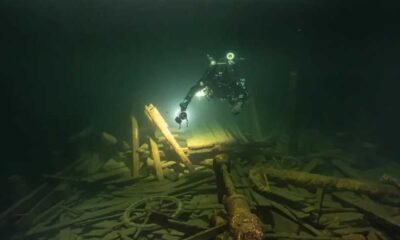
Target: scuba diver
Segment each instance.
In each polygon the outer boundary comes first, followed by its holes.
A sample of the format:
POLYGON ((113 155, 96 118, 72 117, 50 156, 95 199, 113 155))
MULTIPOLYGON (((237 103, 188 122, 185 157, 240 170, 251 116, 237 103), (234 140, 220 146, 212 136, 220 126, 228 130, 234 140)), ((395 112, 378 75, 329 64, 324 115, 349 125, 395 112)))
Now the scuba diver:
POLYGON ((236 115, 240 113, 244 104, 248 97, 248 95, 246 79, 239 74, 238 66, 238 62, 244 60, 243 58, 238 58, 233 52, 229 52, 217 61, 212 56, 207 55, 209 62, 209 66, 200 80, 192 87, 190 89, 183 100, 180 104, 180 113, 175 117, 175 121, 181 126, 181 124, 185 119, 188 124, 188 118, 186 110, 189 104, 196 93, 200 92, 210 99, 213 98, 218 98, 229 102, 232 107, 231 112, 236 115))

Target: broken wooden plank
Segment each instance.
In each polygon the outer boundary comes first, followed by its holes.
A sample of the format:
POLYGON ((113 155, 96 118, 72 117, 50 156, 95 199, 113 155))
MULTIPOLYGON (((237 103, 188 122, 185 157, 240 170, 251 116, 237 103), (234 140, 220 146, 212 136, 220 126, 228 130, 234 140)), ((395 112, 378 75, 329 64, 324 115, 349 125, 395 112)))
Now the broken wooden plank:
POLYGON ((150 147, 154 164, 155 172, 158 180, 160 181, 164 180, 164 176, 162 167, 160 159, 159 150, 156 142, 150 137, 149 136, 150 147))
POLYGON ((342 238, 330 236, 304 236, 295 234, 287 233, 265 233, 263 239, 267 240, 272 239, 285 239, 304 240, 343 240, 342 238))
POLYGON ((351 222, 356 222, 360 223, 360 222, 364 221, 364 215, 360 213, 356 212, 348 212, 342 213, 344 212, 340 213, 336 213, 324 214, 325 215, 321 216, 320 223, 323 225, 328 225, 333 222, 342 223, 347 224, 351 222))
MULTIPOLYGON (((55 186, 55 184, 46 182, 42 184, 31 192, 26 196, 17 201, 17 202, 5 210, 0 214, 0 225, 4 224, 10 218, 18 212, 19 214, 30 210, 31 209, 33 204, 37 204, 38 200, 39 202, 45 194, 46 193, 52 190, 55 186)), ((79 162, 80 161, 76 160, 67 167, 55 174, 54 176, 59 176, 64 174, 75 167, 79 162)))
POLYGON ((42 196, 54 186, 50 185, 52 184, 44 183, 37 188, 29 194, 26 196, 22 198, 16 203, 4 211, 0 214, 0 224, 2 224, 8 221, 6 220, 17 212, 15 211, 24 212, 30 208, 32 204, 39 200, 42 196))
POLYGON ((317 201, 315 205, 315 209, 317 210, 317 216, 316 221, 318 225, 319 223, 322 211, 323 203, 325 192, 324 188, 318 188, 316 193, 316 197, 317 201))
POLYGON ((371 229, 371 227, 349 227, 341 229, 333 230, 334 233, 340 235, 346 235, 362 233, 368 233, 371 229))
POLYGON ((301 217, 297 215, 298 211, 294 211, 294 210, 287 207, 276 202, 265 198, 264 202, 268 203, 271 207, 283 214, 291 220, 296 222, 305 229, 309 232, 316 236, 321 236, 323 235, 321 231, 310 225, 301 220, 301 217))
POLYGON ((174 150, 175 152, 179 157, 182 162, 189 170, 190 171, 194 171, 194 167, 189 159, 185 154, 180 146, 175 139, 170 131, 169 132, 168 126, 164 119, 155 107, 151 104, 147 106, 145 106, 145 113, 146 115, 149 119, 161 132, 167 140, 174 150))
POLYGON ((139 151, 139 145, 140 147, 139 138, 139 130, 138 123, 135 117, 132 114, 131 118, 132 134, 132 166, 131 173, 133 178, 139 177, 140 164, 139 151))
POLYGON ((257 205, 263 207, 271 207, 271 205, 269 201, 265 200, 266 198, 257 192, 256 191, 252 191, 250 192, 252 197, 252 198, 257 205))
POLYGON ((195 182, 186 184, 187 185, 179 186, 175 187, 175 188, 167 193, 167 195, 175 195, 186 191, 190 191, 194 188, 207 183, 213 182, 217 181, 215 180, 215 176, 211 176, 195 182))
POLYGON ((117 215, 120 216, 125 208, 129 206, 130 202, 125 202, 122 204, 118 205, 102 210, 90 213, 88 213, 77 219, 67 222, 63 222, 49 226, 50 227, 44 227, 40 229, 36 229, 35 231, 30 231, 25 234, 25 237, 32 237, 41 234, 54 231, 60 229, 77 224, 84 223, 89 221, 90 222, 94 219, 99 220, 103 220, 103 218, 99 219, 96 219, 105 216, 109 217, 110 215, 114 217, 116 217, 111 214, 117 212, 121 213, 117 215))
POLYGON ((222 225, 218 225, 214 227, 202 231, 189 237, 184 239, 185 240, 206 240, 215 239, 215 238, 217 235, 222 233, 227 230, 228 226, 228 224, 224 224, 222 225))
POLYGON ((123 236, 130 236, 136 233, 137 232, 137 228, 126 228, 128 229, 124 229, 117 231, 113 231, 109 233, 101 239, 104 240, 113 240, 120 239, 122 235, 123 236))
POLYGON ((352 168, 345 162, 341 160, 337 159, 333 159, 335 160, 331 160, 331 163, 345 176, 351 178, 358 179, 362 179, 362 177, 359 173, 359 172, 352 168))
POLYGON ((384 174, 379 180, 379 182, 387 184, 390 184, 396 187, 400 190, 400 179, 398 179, 394 177, 387 174, 384 174))
POLYGON ((91 229, 90 231, 82 235, 83 237, 88 238, 92 237, 93 238, 97 238, 99 239, 106 235, 108 233, 112 231, 112 229, 91 229))
POLYGON ((283 232, 281 231, 296 233, 300 230, 299 229, 300 226, 298 222, 294 220, 289 218, 284 214, 280 213, 282 212, 275 211, 271 211, 272 220, 271 225, 272 223, 272 231, 275 232, 283 232))
POLYGON ((351 192, 335 192, 337 193, 332 193, 333 196, 339 200, 358 209, 366 214, 366 215, 371 216, 378 219, 383 222, 386 226, 390 226, 395 229, 400 230, 400 222, 390 216, 387 212, 383 211, 382 206, 382 205, 377 204, 365 198, 362 198, 351 192))
POLYGON ((206 230, 206 229, 200 226, 188 223, 189 222, 184 222, 173 219, 170 217, 164 214, 155 212, 152 212, 149 217, 149 221, 150 221, 159 225, 163 227, 164 228, 171 228, 177 230, 181 232, 184 232, 188 234, 193 234, 201 231, 206 230))
POLYGON ((78 236, 69 228, 64 228, 66 229, 62 229, 59 233, 56 239, 69 240, 73 240, 77 239, 78 236))
POLYGON ((161 161, 162 163, 162 168, 165 168, 170 167, 176 165, 176 162, 174 161, 161 161))
POLYGON ((60 192, 55 189, 54 189, 49 192, 49 193, 45 194, 45 196, 34 204, 32 208, 21 217, 21 218, 15 223, 21 227, 25 226, 29 226, 33 221, 34 216, 39 214, 47 208, 47 207, 52 205, 57 202, 57 201, 60 197, 60 192))
POLYGON ((318 158, 314 158, 306 164, 302 169, 302 171, 309 172, 311 172, 321 164, 321 160, 318 158))

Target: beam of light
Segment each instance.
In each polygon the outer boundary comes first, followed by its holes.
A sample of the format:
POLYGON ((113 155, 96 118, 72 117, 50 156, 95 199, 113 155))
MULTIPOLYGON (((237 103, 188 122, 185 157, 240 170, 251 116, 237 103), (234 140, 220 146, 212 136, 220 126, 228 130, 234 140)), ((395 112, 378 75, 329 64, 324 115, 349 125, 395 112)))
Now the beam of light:
POLYGON ((175 110, 173 117, 174 118, 179 115, 181 111, 179 107, 177 110, 176 108, 176 112, 175 110))

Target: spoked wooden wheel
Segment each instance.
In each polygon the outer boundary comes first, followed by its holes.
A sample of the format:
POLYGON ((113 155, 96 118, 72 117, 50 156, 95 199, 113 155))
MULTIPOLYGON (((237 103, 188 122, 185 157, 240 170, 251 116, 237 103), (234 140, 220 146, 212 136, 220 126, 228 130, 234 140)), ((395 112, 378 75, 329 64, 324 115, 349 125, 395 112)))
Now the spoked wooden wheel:
POLYGON ((151 197, 140 200, 135 202, 126 209, 124 213, 122 218, 125 226, 130 227, 134 227, 144 229, 153 229, 158 227, 158 225, 153 223, 148 223, 149 218, 151 213, 154 212, 160 213, 170 217, 176 217, 182 210, 182 202, 178 199, 174 197, 166 196, 158 196, 156 197, 151 197))

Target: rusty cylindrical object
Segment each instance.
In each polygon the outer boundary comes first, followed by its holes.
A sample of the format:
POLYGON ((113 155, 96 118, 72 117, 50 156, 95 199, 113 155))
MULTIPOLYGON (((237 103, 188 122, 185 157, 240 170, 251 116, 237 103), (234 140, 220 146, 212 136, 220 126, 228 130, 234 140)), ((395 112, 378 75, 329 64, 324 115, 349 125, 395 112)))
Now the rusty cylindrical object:
POLYGON ((222 180, 225 189, 224 204, 226 209, 229 215, 229 229, 230 233, 235 240, 261 240, 263 236, 263 230, 262 232, 261 222, 257 216, 251 213, 250 207, 247 200, 245 196, 236 193, 235 187, 228 170, 229 156, 225 154, 221 154, 216 156, 214 163, 214 169, 218 179, 222 180))

